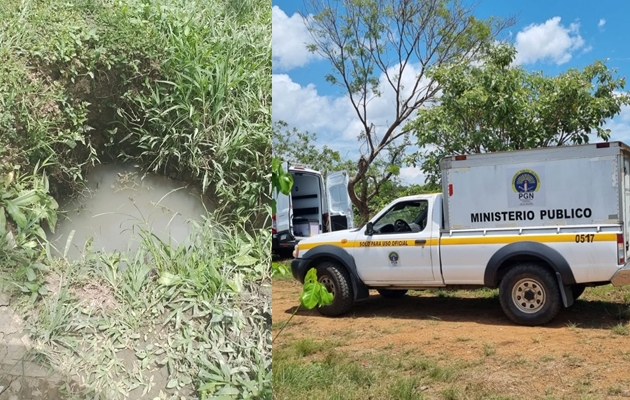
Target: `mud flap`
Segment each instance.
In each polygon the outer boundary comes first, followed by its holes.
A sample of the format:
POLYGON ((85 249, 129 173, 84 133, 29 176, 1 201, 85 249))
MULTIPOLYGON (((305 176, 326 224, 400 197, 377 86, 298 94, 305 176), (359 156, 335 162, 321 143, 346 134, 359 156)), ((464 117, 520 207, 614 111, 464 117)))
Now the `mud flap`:
POLYGON ((556 275, 558 282, 563 303, 563 304, 565 308, 569 307, 574 304, 573 292, 570 286, 567 286, 563 284, 562 278, 559 272, 556 272, 556 275))

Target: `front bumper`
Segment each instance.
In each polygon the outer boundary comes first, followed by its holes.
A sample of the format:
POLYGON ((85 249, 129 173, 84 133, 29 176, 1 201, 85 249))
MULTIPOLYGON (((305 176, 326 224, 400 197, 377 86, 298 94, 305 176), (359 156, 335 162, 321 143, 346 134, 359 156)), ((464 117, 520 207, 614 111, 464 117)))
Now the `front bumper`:
POLYGON ((309 268, 310 264, 310 260, 299 258, 294 258, 291 263, 291 269, 293 277, 301 283, 304 283, 304 278, 309 268))
POLYGON ((613 286, 623 286, 630 285, 630 262, 618 270, 612 277, 611 282, 613 286))

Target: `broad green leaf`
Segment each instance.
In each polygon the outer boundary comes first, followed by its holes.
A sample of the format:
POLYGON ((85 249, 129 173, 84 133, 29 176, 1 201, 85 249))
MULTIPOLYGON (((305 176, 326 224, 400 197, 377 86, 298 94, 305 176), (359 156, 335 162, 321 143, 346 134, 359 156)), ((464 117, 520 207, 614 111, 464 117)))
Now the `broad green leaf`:
POLYGON ((289 195, 291 191, 293 184, 293 178, 291 174, 283 172, 283 173, 284 174, 279 177, 279 188, 282 194, 289 195))
POLYGON ((303 290, 300 299, 301 302, 306 308, 311 309, 332 304, 333 300, 333 294, 329 292, 324 285, 317 280, 317 273, 315 268, 311 268, 307 273, 305 278, 303 290))
POLYGON ((259 260, 249 255, 242 255, 235 258, 234 261, 237 266, 250 266, 254 264, 259 260))
POLYGON ((7 212, 20 228, 24 229, 27 225, 27 221, 26 217, 22 211, 12 202, 6 199, 5 204, 7 212))
POLYGON ((160 277, 158 281, 159 284, 166 286, 171 286, 181 282, 181 278, 177 275, 172 274, 168 272, 164 272, 160 277))
POLYGON ((32 282, 36 280, 36 275, 35 271, 31 268, 28 268, 26 271, 26 275, 29 282, 32 282))
POLYGON ((24 193, 12 200, 13 204, 14 204, 19 207, 27 206, 31 205, 35 203, 39 200, 39 196, 35 190, 31 190, 29 191, 24 193))

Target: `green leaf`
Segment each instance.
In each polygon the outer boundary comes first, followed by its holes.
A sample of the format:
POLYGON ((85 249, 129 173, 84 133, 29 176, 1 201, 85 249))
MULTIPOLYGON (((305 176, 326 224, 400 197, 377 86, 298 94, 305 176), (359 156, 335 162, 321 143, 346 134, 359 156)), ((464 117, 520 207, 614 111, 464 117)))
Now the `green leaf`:
POLYGON ((26 271, 26 275, 29 282, 32 282, 36 280, 36 275, 35 271, 31 268, 28 268, 26 271))
POLYGON ((311 309, 332 304, 333 300, 333 294, 329 292, 324 285, 317 280, 317 273, 315 268, 311 268, 307 273, 302 293, 300 297, 300 301, 306 308, 311 309))
POLYGON ((178 382, 177 379, 172 379, 167 383, 166 387, 169 389, 171 389, 177 386, 178 382))
POLYGON ((177 275, 172 274, 168 272, 164 272, 161 276, 158 281, 159 284, 166 286, 171 286, 177 284, 181 282, 181 278, 177 275))
POLYGON ((293 176, 288 173, 282 173, 284 174, 279 177, 279 188, 282 193, 286 195, 290 194, 293 184, 293 176))
POLYGON ((8 213, 18 226, 22 229, 26 228, 27 224, 27 220, 25 214, 12 202, 6 199, 5 203, 6 209, 8 213))
POLYGON ((24 193, 12 200, 13 204, 14 204, 19 207, 27 206, 31 205, 35 203, 39 200, 39 196, 35 190, 31 190, 29 191, 24 193))
POLYGON ((235 258, 234 261, 237 266, 250 266, 254 264, 259 260, 249 255, 242 255, 235 258))

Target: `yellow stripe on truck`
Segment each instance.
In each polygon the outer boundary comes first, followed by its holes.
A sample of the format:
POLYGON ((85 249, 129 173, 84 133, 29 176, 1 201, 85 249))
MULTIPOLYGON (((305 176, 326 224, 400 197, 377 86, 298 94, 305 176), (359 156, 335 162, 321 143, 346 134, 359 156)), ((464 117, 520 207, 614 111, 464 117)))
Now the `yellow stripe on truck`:
MULTIPOLYGON (((469 237, 441 237, 441 245, 454 245, 505 244, 513 243, 523 241, 532 241, 544 243, 549 243, 570 242, 587 244, 590 242, 604 242, 617 240, 617 234, 613 233, 585 234, 568 234, 532 235, 491 236, 469 237), (593 236, 581 242, 580 236, 592 236, 593 236)), ((361 247, 388 247, 411 246, 423 247, 424 246, 435 246, 440 242, 438 238, 427 239, 423 244, 421 240, 379 240, 349 241, 345 240, 329 242, 300 243, 298 247, 302 250, 306 250, 323 245, 332 245, 344 248, 361 247)))

